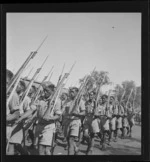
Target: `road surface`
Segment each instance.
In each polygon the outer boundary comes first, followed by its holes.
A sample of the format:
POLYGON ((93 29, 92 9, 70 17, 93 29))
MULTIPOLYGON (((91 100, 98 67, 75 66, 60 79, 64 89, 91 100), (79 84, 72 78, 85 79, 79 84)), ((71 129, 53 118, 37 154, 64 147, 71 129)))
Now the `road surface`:
MULTIPOLYGON (((136 124, 133 128, 132 138, 127 137, 124 139, 119 138, 117 142, 111 142, 111 145, 106 145, 106 149, 107 150, 103 151, 100 149, 101 148, 100 144, 99 139, 96 139, 94 148, 93 155, 141 155, 141 126, 137 125, 136 124)), ((54 150, 54 155, 67 155, 67 150, 65 150, 65 143, 62 142, 62 140, 58 140, 58 144, 56 146, 54 150)), ((87 144, 81 144, 79 148, 80 150, 79 155, 86 155, 87 144)), ((32 149, 28 149, 30 148, 28 146, 27 148, 31 155, 34 154, 34 155, 38 155, 37 151, 32 149)))

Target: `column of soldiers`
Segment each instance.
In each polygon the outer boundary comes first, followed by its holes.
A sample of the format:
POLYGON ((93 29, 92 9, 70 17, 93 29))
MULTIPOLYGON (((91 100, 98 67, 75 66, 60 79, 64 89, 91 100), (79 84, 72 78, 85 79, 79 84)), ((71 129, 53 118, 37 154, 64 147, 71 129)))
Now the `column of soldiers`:
POLYGON ((113 141, 117 141, 120 131, 122 132, 121 137, 124 138, 126 134, 132 135, 132 127, 134 124, 134 110, 131 104, 119 102, 112 96, 106 95, 99 96, 99 93, 103 80, 97 88, 96 92, 93 90, 89 92, 86 86, 94 71, 90 76, 86 76, 79 88, 75 87, 69 88, 68 92, 62 93, 63 88, 74 65, 71 68, 69 72, 64 74, 64 76, 60 75, 56 86, 49 81, 46 81, 50 73, 50 72, 44 78, 37 88, 33 83, 40 72, 47 59, 47 57, 39 69, 38 68, 27 85, 22 78, 22 75, 27 65, 35 56, 47 37, 46 37, 36 51, 30 53, 26 60, 15 75, 10 71, 7 70, 7 84, 6 82, 7 90, 6 121, 6 155, 30 155, 30 153, 26 147, 26 142, 29 138, 31 141, 31 148, 37 150, 38 155, 53 155, 56 144, 57 145, 60 134, 64 136, 63 142, 66 142, 66 148, 68 151, 68 155, 78 155, 80 151, 80 144, 87 142, 87 146, 86 155, 92 155, 96 137, 100 139, 101 150, 106 150, 106 144, 109 144, 113 141))
MULTIPOLYGON (((77 101, 77 97, 80 91, 80 88, 74 87, 70 88, 68 92, 62 93, 61 95, 57 94, 58 98, 55 103, 52 102, 50 106, 49 102, 56 91, 55 85, 50 82, 46 82, 42 83, 42 93, 39 93, 38 97, 34 103, 32 101, 37 91, 36 87, 32 85, 28 94, 23 101, 23 104, 20 104, 20 99, 26 90, 28 85, 22 80, 20 80, 14 93, 7 106, 7 118, 6 116, 7 124, 7 155, 14 155, 19 154, 24 155, 28 155, 31 153, 26 149, 25 149, 27 137, 31 140, 32 144, 31 145, 32 148, 38 150, 38 155, 53 155, 54 149, 58 141, 60 134, 64 136, 63 142, 66 142, 66 148, 68 151, 68 155, 78 155, 80 151, 80 143, 87 143, 86 155, 92 155, 95 141, 96 138, 99 138, 100 142, 101 150, 105 150, 107 145, 111 145, 111 142, 117 142, 120 132, 122 140, 127 135, 132 136, 132 127, 134 124, 134 110, 131 104, 127 104, 121 103, 116 100, 114 96, 109 95, 105 95, 99 96, 97 104, 96 101, 96 95, 95 91, 88 92, 88 96, 81 95, 77 101), (48 107, 52 107, 53 111, 46 115, 44 113, 48 111, 48 107)), ((8 85, 13 76, 12 72, 8 71, 7 74, 7 85, 8 85)))

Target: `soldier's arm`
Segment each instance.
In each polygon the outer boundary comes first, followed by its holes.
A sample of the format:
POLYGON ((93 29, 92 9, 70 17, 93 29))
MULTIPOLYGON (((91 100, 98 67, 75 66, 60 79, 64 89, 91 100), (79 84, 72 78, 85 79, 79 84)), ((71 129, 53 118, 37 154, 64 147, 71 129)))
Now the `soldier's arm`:
POLYGON ((58 101, 55 106, 54 111, 54 116, 47 116, 46 118, 42 118, 49 123, 51 123, 51 121, 54 121, 59 119, 62 113, 61 108, 61 103, 58 101))
POLYGON ((20 114, 19 99, 17 96, 12 96, 12 98, 9 103, 10 113, 11 114, 7 115, 6 120, 9 122, 19 118, 20 114))
POLYGON ((24 113, 16 122, 17 123, 18 123, 27 118, 31 115, 36 111, 36 106, 34 105, 29 106, 32 107, 24 113))
POLYGON ((17 110, 12 114, 7 115, 6 119, 8 123, 9 122, 19 118, 20 114, 19 110, 17 110))
POLYGON ((84 103, 81 99, 79 106, 79 112, 73 113, 74 116, 79 117, 85 116, 85 101, 84 103))

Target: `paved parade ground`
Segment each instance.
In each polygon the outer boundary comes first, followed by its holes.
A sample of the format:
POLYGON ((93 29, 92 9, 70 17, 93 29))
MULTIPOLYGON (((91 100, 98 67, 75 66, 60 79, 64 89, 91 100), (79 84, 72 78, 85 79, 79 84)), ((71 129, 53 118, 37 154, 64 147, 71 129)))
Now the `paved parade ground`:
MULTIPOLYGON (((133 133, 131 138, 127 137, 124 139, 119 138, 117 142, 111 142, 111 145, 106 145, 106 149, 105 151, 101 151, 101 147, 100 144, 99 139, 96 139, 94 149, 93 155, 141 155, 141 126, 137 125, 136 124, 133 128, 133 133)), ((54 155, 67 155, 67 150, 65 150, 65 143, 62 142, 62 140, 58 140, 58 142, 57 146, 56 146, 54 151, 54 155)), ((85 143, 80 145, 80 150, 79 155, 86 155, 87 144, 85 143)), ((34 150, 30 149, 27 150, 32 154, 30 155, 34 154, 34 155, 38 153, 34 150)))

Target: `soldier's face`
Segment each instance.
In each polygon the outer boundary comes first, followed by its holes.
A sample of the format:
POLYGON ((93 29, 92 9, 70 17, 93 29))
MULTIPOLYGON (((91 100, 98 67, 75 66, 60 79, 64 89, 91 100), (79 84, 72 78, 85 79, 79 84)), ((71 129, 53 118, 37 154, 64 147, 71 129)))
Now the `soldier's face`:
POLYGON ((74 90, 71 90, 70 95, 71 98, 75 98, 77 94, 78 93, 74 90))
POLYGON ((110 99, 110 103, 113 103, 114 100, 111 96, 110 99))
POLYGON ((106 97, 102 97, 102 101, 104 104, 107 100, 107 98, 106 97))
POLYGON ((7 88, 9 84, 11 79, 9 79, 11 78, 7 76, 6 79, 6 86, 7 88))
POLYGON ((67 97, 64 93, 63 95, 62 93, 61 100, 63 100, 67 99, 67 97))
POLYGON ((29 92, 30 97, 32 94, 32 97, 35 93, 35 91, 32 87, 29 92))
POLYGON ((45 98, 51 97, 49 96, 52 94, 52 90, 50 89, 44 89, 44 94, 45 98))
POLYGON ((24 88, 22 84, 20 83, 19 83, 16 90, 19 94, 20 93, 24 91, 24 88))
POLYGON ((99 100, 99 104, 101 104, 103 102, 101 97, 99 100))
POLYGON ((89 96, 89 99, 93 100, 92 99, 94 98, 94 94, 92 92, 89 96))

